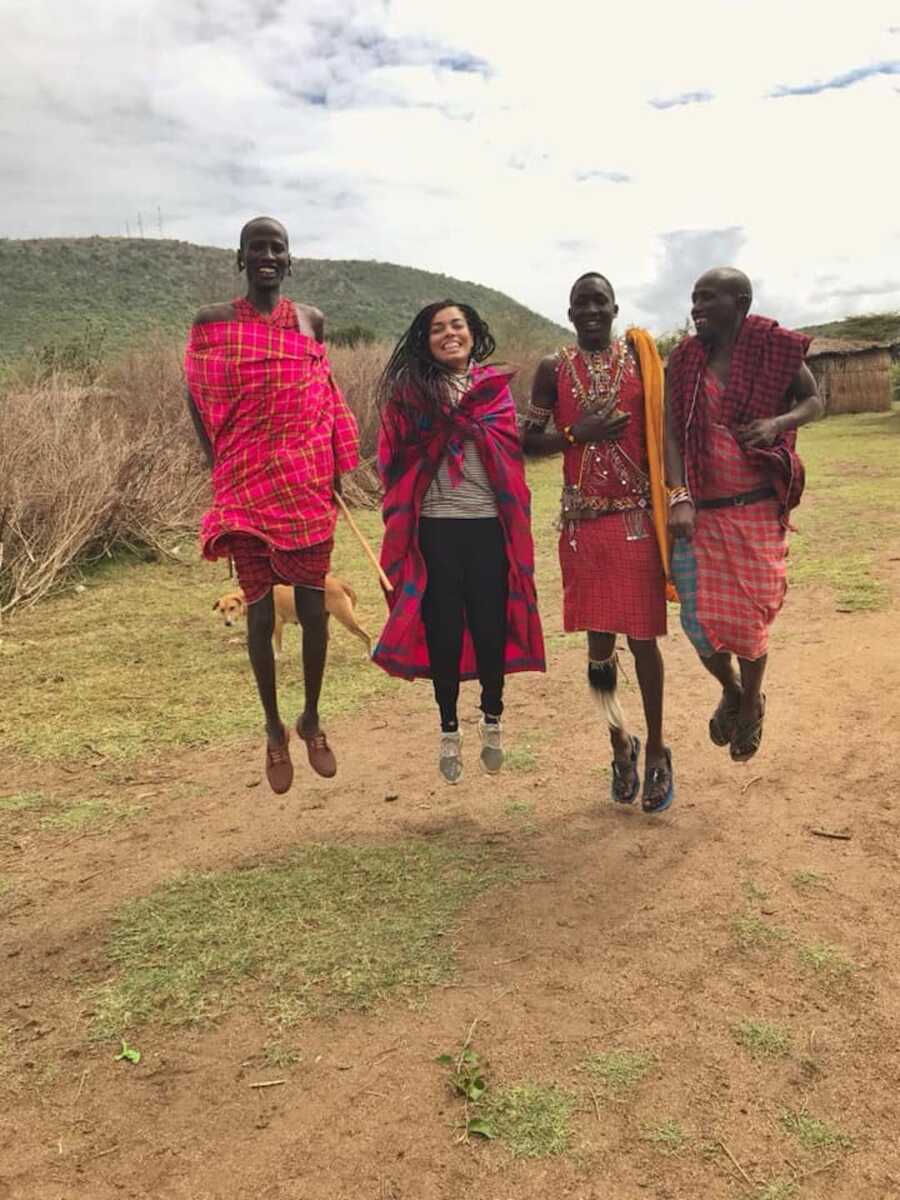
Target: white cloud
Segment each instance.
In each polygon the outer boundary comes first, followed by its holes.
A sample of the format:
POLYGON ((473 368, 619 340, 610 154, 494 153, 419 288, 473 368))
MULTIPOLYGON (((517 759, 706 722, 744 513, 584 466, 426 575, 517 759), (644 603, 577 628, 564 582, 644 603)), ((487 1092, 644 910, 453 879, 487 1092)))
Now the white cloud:
POLYGON ((617 283, 623 316, 663 330, 684 318, 693 274, 724 255, 754 278, 760 303, 784 321, 823 319, 853 311, 900 306, 900 246, 891 142, 898 111, 897 78, 882 68, 900 58, 893 3, 858 0, 850 16, 804 0, 694 0, 680 7, 649 0, 639 10, 581 0, 560 0, 542 17, 530 17, 520 4, 463 0, 441 7, 405 0, 152 0, 83 0, 77 9, 49 0, 1 0, 8 51, 0 92, 0 234, 15 237, 134 232, 138 212, 155 232, 157 208, 167 236, 230 246, 247 215, 264 210, 284 217, 300 255, 386 259, 495 285, 556 319, 564 319, 568 284, 585 269, 601 269, 617 283), (772 95, 836 81, 813 94, 772 95))

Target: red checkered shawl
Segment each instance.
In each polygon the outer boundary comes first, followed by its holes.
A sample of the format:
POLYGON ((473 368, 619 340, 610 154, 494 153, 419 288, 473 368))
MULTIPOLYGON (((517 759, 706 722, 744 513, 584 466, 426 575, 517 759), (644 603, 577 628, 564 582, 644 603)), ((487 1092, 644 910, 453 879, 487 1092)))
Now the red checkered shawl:
POLYGON ((259 321, 234 320, 192 326, 185 358, 186 382, 213 447, 213 506, 202 518, 200 538, 204 556, 212 559, 227 553, 227 544, 216 545, 224 533, 239 532, 256 535, 278 550, 298 549, 327 540, 333 533, 337 516, 332 492, 334 476, 353 469, 359 460, 357 424, 333 380, 324 345, 294 330, 259 321))
MULTIPOLYGON (((526 481, 513 399, 508 386, 512 373, 489 366, 474 369, 472 387, 455 406, 447 405, 439 422, 433 423, 413 405, 390 404, 386 409, 379 439, 378 464, 385 491, 383 503, 384 535, 380 560, 395 589, 388 597, 390 613, 372 658, 388 673, 409 679, 432 676, 421 610, 427 580, 425 563, 418 544, 418 524, 422 500, 446 453, 451 479, 460 479, 465 439, 475 441, 494 493, 505 540, 509 567, 505 673, 545 670, 544 646, 535 590, 530 494, 526 481)), ((478 677, 471 634, 466 628, 460 667, 461 680, 478 677)))
MULTIPOLYGON (((811 339, 806 335, 782 328, 775 320, 749 315, 744 321, 733 350, 729 374, 721 402, 723 423, 732 431, 755 420, 774 417, 788 410, 787 389, 805 358, 811 339)), ((707 425, 703 382, 709 350, 696 336, 683 340, 672 352, 667 369, 672 422, 685 464, 686 481, 698 496, 702 496, 707 425)), ((806 475, 796 449, 796 430, 780 436, 770 448, 746 450, 746 454, 770 477, 781 503, 783 517, 800 502, 806 475)))

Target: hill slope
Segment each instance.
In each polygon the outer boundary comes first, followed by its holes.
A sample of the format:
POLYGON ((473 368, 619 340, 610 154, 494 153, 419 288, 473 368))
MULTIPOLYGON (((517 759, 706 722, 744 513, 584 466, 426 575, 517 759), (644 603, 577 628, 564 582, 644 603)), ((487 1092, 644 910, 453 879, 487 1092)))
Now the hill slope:
POLYGON ((891 341, 900 340, 900 312, 889 312, 880 314, 869 314, 853 316, 829 323, 804 327, 803 331, 813 336, 841 339, 858 340, 891 341))
MULTIPOLYGON (((233 251, 168 240, 95 237, 79 239, 0 240, 0 356, 7 359, 52 342, 63 344, 81 336, 91 327, 104 330, 105 345, 116 347, 159 327, 182 335, 198 306, 242 293, 242 280, 237 277, 233 251)), ((396 338, 423 304, 449 296, 474 305, 492 324, 501 347, 505 341, 533 340, 552 347, 565 332, 558 326, 493 289, 420 270, 371 261, 296 259, 286 291, 295 298, 318 305, 325 312, 329 331, 360 324, 380 337, 396 338)))

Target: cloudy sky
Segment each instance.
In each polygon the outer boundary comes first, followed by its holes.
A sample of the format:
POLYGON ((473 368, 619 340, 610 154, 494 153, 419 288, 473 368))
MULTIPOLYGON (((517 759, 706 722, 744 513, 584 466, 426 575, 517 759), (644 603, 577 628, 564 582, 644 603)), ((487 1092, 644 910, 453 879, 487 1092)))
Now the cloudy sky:
POLYGON ((644 0, 639 4, 576 0, 531 5, 505 0, 129 0, 0 0, 6 48, 0 91, 0 237, 137 234, 139 213, 145 234, 231 247, 246 217, 268 211, 287 222, 295 253, 315 257, 376 259, 417 266, 494 286, 564 322, 568 284, 585 269, 603 270, 617 285, 623 318, 662 332, 684 321, 692 279, 707 266, 730 263, 744 268, 757 284, 758 308, 790 323, 900 307, 900 215, 897 144, 900 125, 900 3, 864 0, 834 6, 800 0, 644 0))

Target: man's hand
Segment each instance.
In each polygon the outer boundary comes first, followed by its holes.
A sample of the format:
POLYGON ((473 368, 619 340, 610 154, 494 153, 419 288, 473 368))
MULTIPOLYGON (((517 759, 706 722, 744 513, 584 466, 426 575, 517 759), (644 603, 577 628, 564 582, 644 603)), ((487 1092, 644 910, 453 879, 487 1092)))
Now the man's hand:
POLYGON ((606 441, 616 440, 621 436, 630 420, 630 415, 619 410, 615 410, 607 416, 596 414, 587 414, 571 427, 571 434, 579 444, 594 444, 606 441))
POLYGON ((695 507, 690 501, 683 501, 670 508, 668 518, 668 528, 673 538, 691 540, 694 534, 695 520, 695 507))
POLYGON ((782 433, 777 417, 776 418, 759 419, 745 426, 738 428, 735 435, 738 442, 745 449, 763 448, 770 447, 782 433))

